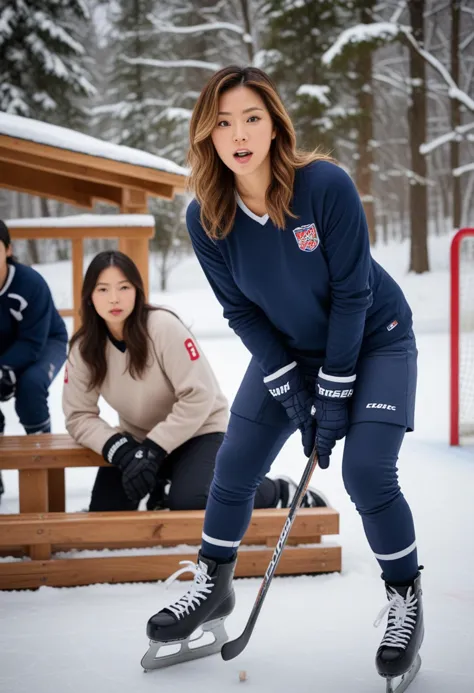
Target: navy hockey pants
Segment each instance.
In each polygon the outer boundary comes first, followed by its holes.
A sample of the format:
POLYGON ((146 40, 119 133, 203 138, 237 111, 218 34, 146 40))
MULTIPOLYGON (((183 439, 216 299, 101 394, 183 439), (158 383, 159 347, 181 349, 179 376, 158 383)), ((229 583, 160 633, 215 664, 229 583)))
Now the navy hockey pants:
POLYGON ((22 371, 16 372, 17 382, 15 392, 15 410, 27 434, 50 432, 50 417, 48 405, 48 392, 50 385, 60 370, 66 359, 67 351, 67 343, 57 340, 51 340, 46 343, 44 350, 38 360, 22 371))
MULTIPOLYGON (((388 582, 405 583, 414 578, 418 568, 414 523, 410 509, 399 487, 397 475, 398 454, 406 431, 413 429, 416 383, 416 367, 417 353, 414 335, 411 331, 407 336, 390 345, 361 356, 357 368, 357 380, 350 413, 350 427, 345 441, 342 470, 345 487, 360 514, 369 544, 388 582)), ((282 406, 270 396, 262 380, 262 372, 252 359, 232 406, 230 422, 216 461, 216 467, 206 510, 202 548, 203 554, 211 558, 228 559, 235 553, 250 521, 255 491, 287 439, 294 431, 282 406)), ((313 381, 320 364, 308 361, 300 364, 309 382, 313 381)))

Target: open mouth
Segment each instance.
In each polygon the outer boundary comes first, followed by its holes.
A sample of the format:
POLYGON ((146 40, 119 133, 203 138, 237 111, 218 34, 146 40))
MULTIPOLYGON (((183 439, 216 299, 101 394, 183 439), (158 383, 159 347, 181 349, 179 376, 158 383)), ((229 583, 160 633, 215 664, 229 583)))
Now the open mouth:
POLYGON ((240 163, 245 163, 250 160, 252 156, 252 152, 251 151, 246 149, 242 149, 235 152, 233 156, 234 156, 234 159, 240 163))

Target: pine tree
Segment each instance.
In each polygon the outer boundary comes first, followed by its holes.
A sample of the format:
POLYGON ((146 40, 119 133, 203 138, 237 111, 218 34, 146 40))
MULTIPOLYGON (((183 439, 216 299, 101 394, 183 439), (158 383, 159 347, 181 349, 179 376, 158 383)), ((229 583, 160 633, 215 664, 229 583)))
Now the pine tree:
POLYGON ((89 20, 89 12, 84 0, 0 0, 0 110, 15 114, 64 125, 77 126, 84 116, 81 106, 81 98, 93 96, 95 90, 89 79, 86 54, 83 44, 89 20))
MULTIPOLYGON (((93 123, 99 136, 114 142, 168 158, 180 164, 184 163, 187 146, 187 133, 191 102, 187 95, 186 76, 183 70, 153 65, 154 61, 169 61, 180 57, 176 53, 176 39, 174 35, 160 32, 149 18, 159 16, 162 21, 175 23, 175 10, 181 9, 162 0, 118 0, 108 11, 110 30, 107 38, 106 65, 103 94, 99 103, 93 108, 93 123)), ((156 234, 150 245, 159 255, 158 264, 161 288, 165 290, 168 273, 181 249, 188 239, 182 217, 184 199, 181 195, 172 202, 156 199, 150 200, 149 211, 155 218, 156 234)), ((182 18, 183 11, 177 15, 182 18)))
POLYGON ((302 0, 298 2, 288 2, 288 0, 269 0, 266 9, 269 28, 260 58, 259 65, 269 73, 275 81, 295 125, 300 146, 311 149, 319 145, 332 150, 337 148, 336 137, 341 110, 331 111, 331 107, 336 104, 336 95, 331 84, 330 72, 321 61, 323 53, 330 48, 332 41, 339 28, 338 12, 340 0, 302 0))

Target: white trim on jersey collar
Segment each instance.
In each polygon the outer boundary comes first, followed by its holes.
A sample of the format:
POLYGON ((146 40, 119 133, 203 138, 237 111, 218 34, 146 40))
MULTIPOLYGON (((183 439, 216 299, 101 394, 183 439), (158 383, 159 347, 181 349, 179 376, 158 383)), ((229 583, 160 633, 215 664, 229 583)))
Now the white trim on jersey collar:
POLYGON ((266 224, 269 218, 268 214, 262 215, 264 216, 259 216, 250 210, 245 204, 242 200, 238 193, 236 191, 236 200, 238 205, 242 210, 245 214, 258 223, 262 225, 262 226, 266 224))
POLYGON ((4 294, 8 289, 12 282, 15 274, 15 267, 12 263, 8 265, 9 271, 4 285, 0 290, 0 296, 4 294))

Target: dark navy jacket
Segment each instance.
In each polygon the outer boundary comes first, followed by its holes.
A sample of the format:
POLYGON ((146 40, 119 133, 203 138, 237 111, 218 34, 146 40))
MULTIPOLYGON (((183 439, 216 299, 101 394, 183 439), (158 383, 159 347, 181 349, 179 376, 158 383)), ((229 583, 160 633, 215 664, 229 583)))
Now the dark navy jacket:
POLYGON ((15 262, 8 265, 9 271, 5 284, 0 289, 0 365, 8 366, 15 371, 21 371, 38 360, 41 356, 46 344, 50 339, 67 343, 68 337, 64 322, 55 308, 49 288, 42 276, 30 267, 15 262))
POLYGON ((272 373, 294 360, 304 362, 305 356, 320 359, 325 373, 342 376, 355 374, 359 354, 392 342, 406 335, 412 325, 411 310, 399 286, 371 256, 366 219, 358 193, 350 177, 338 166, 329 162, 318 161, 296 171, 292 209, 297 218, 287 217, 285 230, 276 228, 267 215, 259 217, 252 213, 239 198, 233 229, 225 239, 213 242, 205 233, 200 222, 200 207, 194 199, 187 209, 187 225, 196 254, 231 327, 256 359, 264 374, 272 373))

